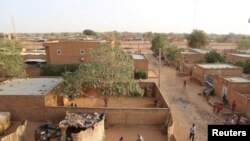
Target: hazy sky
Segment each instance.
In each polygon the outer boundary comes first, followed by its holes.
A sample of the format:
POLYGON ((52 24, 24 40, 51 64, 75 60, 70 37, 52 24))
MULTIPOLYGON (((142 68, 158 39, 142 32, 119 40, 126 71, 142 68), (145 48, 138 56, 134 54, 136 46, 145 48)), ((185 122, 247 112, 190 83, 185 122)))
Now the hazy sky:
POLYGON ((0 0, 0 32, 13 32, 11 17, 14 17, 16 32, 80 32, 85 29, 92 29, 96 31, 111 31, 115 30, 119 31, 142 32, 150 31, 155 32, 172 32, 187 33, 191 32, 193 28, 201 29, 208 33, 216 33, 220 34, 232 32, 235 33, 250 34, 250 23, 247 22, 250 17, 250 0, 0 0))

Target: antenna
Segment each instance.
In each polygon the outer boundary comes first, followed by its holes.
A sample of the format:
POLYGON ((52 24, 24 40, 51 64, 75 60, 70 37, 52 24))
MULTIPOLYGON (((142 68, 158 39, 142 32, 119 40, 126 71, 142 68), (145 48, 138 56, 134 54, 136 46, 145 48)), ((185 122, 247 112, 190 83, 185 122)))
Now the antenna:
POLYGON ((13 15, 11 18, 12 24, 13 35, 15 39, 16 30, 15 27, 15 23, 13 15))
POLYGON ((194 14, 193 25, 193 32, 195 29, 196 18, 197 4, 197 0, 195 0, 194 10, 194 14))

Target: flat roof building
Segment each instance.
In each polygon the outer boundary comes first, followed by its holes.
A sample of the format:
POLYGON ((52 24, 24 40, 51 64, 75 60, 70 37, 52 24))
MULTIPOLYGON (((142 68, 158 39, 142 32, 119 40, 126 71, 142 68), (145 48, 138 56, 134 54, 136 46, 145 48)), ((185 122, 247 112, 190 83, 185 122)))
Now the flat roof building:
POLYGON ((232 63, 234 63, 238 61, 250 61, 250 54, 245 54, 233 53, 229 53, 231 54, 227 54, 227 60, 232 63))
POLYGON ((46 94, 63 81, 63 79, 61 78, 30 78, 24 79, 26 78, 23 78, 19 79, 9 80, 2 82, 4 83, 0 83, 0 95, 44 95, 46 94))
POLYGON ((142 54, 133 54, 131 55, 132 59, 133 59, 135 72, 144 71, 146 74, 147 72, 147 77, 148 75, 148 61, 146 57, 142 54))
POLYGON ((196 64, 193 71, 192 72, 192 78, 196 79, 201 85, 205 85, 205 81, 206 82, 208 78, 210 80, 208 81, 212 81, 214 76, 241 76, 243 73, 243 69, 244 68, 229 64, 196 64))
POLYGON ((46 105, 50 106, 52 105, 56 105, 57 103, 56 99, 57 95, 53 94, 52 89, 54 89, 58 85, 64 80, 61 78, 31 78, 25 79, 18 79, 8 80, 1 83, 0 84, 0 111, 3 111, 10 112, 12 120, 18 120, 23 119, 39 121, 43 121, 45 118, 45 107, 46 105))
POLYGON ((96 40, 92 41, 86 41, 66 40, 61 40, 63 41, 49 42, 43 43, 44 48, 45 46, 46 55, 46 59, 48 64, 78 64, 87 60, 90 59, 88 53, 90 49, 94 49, 101 46, 102 43, 107 43, 112 45, 112 42, 96 40))
POLYGON ((235 101, 237 106, 236 105, 236 110, 240 112, 246 113, 249 117, 250 115, 250 79, 240 76, 222 76, 214 79, 214 85, 215 93, 218 97, 222 98, 225 95, 230 105, 232 105, 233 101, 235 101))

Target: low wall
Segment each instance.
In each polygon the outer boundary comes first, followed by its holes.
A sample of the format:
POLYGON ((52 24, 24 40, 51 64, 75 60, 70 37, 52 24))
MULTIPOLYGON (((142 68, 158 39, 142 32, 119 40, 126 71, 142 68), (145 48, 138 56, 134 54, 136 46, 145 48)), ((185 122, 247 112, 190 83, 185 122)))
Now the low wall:
POLYGON ((155 83, 151 82, 140 82, 139 84, 142 89, 144 89, 145 95, 146 96, 148 96, 155 97, 157 102, 157 107, 159 107, 168 108, 169 106, 168 107, 167 101, 163 96, 159 88, 155 83), (152 94, 148 94, 151 93, 150 90, 151 92, 152 90, 152 94))
POLYGON ((25 132, 27 124, 27 121, 25 121, 22 125, 18 126, 18 127, 15 132, 12 133, 0 139, 2 141, 24 141, 25 132))
POLYGON ((43 72, 43 70, 41 68, 29 67, 27 68, 26 69, 26 73, 28 76, 29 77, 37 77, 42 76, 43 72))
POLYGON ((96 112, 101 113, 105 113, 106 123, 106 124, 111 125, 115 125, 138 124, 140 125, 145 124, 153 125, 160 124, 165 124, 169 117, 170 111, 168 108, 121 108, 101 107, 95 108, 75 107, 61 107, 57 106, 59 107, 46 107, 46 114, 45 112, 46 117, 46 121, 49 121, 58 122, 65 117, 65 115, 66 111, 80 113, 92 113, 96 112))
POLYGON ((232 91, 232 92, 228 94, 229 105, 230 104, 231 106, 234 100, 236 103, 236 110, 242 112, 244 112, 245 113, 247 109, 246 110, 248 101, 247 95, 246 97, 245 95, 240 93, 236 91, 232 91))
POLYGON ((0 95, 0 111, 4 111, 12 113, 11 114, 11 120, 17 121, 22 120, 39 121, 43 121, 45 118, 45 96, 43 95, 0 95))

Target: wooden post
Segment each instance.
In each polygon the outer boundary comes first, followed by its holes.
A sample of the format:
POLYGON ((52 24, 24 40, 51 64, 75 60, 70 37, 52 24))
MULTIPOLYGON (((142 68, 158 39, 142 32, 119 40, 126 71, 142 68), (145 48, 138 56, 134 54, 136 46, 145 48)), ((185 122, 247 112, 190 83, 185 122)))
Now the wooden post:
POLYGON ((161 48, 159 48, 159 70, 158 81, 158 85, 160 89, 160 84, 161 70, 161 48))

